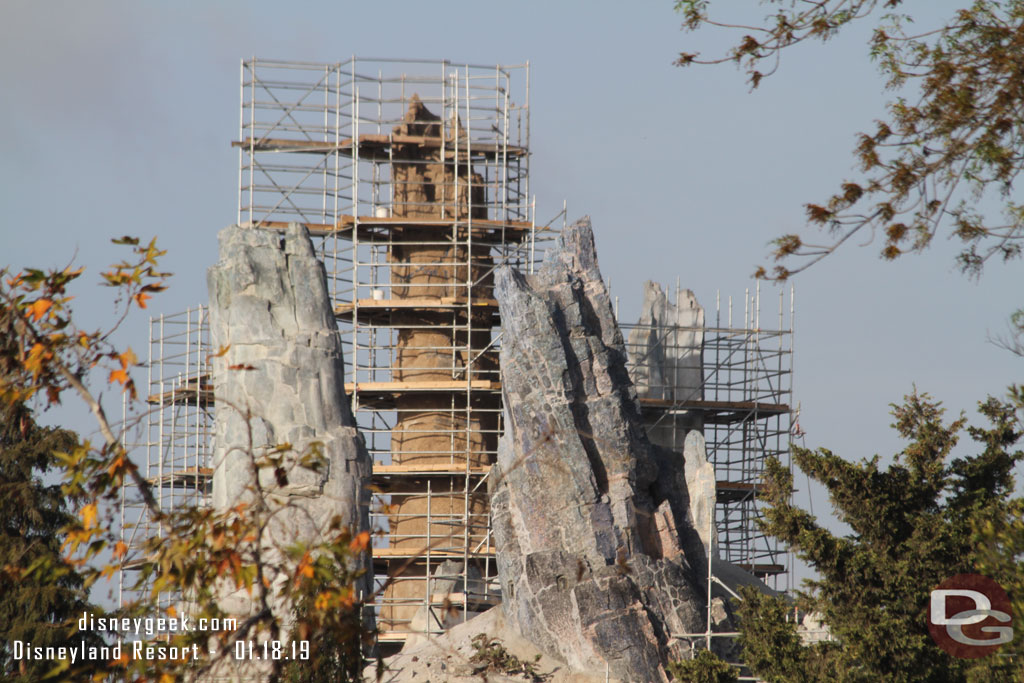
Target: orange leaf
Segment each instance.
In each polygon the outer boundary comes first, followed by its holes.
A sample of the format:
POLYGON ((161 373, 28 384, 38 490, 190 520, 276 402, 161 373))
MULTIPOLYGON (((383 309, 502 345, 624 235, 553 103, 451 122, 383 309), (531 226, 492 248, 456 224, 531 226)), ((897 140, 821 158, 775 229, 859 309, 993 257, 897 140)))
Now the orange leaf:
POLYGON ((95 526, 97 514, 97 506, 95 502, 94 503, 90 503, 83 507, 81 511, 81 515, 85 529, 90 529, 95 526))
POLYGON ((363 531, 355 536, 350 543, 349 549, 353 552, 362 552, 368 547, 370 540, 370 533, 367 531, 363 531))
POLYGON ((138 363, 138 358, 129 346, 127 350, 119 355, 119 359, 123 368, 129 367, 138 363))
POLYGON ((126 384, 128 380, 128 376, 125 367, 117 370, 111 371, 108 381, 110 384, 116 381, 122 384, 126 384))
POLYGON ((110 476, 115 476, 118 471, 127 463, 126 459, 123 455, 119 455, 111 464, 108 468, 108 472, 110 476))
POLYGON ((51 300, 45 299, 38 299, 28 307, 34 321, 37 321, 45 315, 48 310, 52 307, 53 303, 51 300))
POLYGON ((297 574, 304 576, 307 578, 312 578, 314 574, 314 571, 311 565, 311 558, 308 552, 303 555, 297 568, 297 574))
POLYGON ((42 364, 44 360, 48 360, 52 355, 51 353, 46 351, 46 347, 42 344, 37 342, 31 348, 27 357, 24 362, 24 368, 28 371, 32 373, 34 377, 38 376, 42 369, 42 364))
POLYGON ((128 546, 124 542, 118 541, 115 545, 113 551, 113 555, 115 559, 124 556, 128 550, 128 546))
POLYGON ((152 297, 144 292, 140 292, 134 296, 135 301, 136 301, 140 308, 144 309, 147 308, 145 301, 152 298, 152 297))

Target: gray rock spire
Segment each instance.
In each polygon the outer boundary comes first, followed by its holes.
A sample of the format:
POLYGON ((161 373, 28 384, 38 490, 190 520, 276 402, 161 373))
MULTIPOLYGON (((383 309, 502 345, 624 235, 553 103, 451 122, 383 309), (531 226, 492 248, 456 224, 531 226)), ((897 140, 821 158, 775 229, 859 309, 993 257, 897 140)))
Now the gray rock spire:
MULTIPOLYGON (((283 233, 230 226, 219 233, 220 261, 208 271, 212 347, 228 350, 214 361, 214 385, 216 389, 216 441, 213 464, 213 507, 222 511, 256 496, 257 482, 269 509, 270 523, 259 545, 270 574, 270 602, 275 615, 287 626, 293 606, 279 595, 290 565, 285 549, 297 543, 319 543, 335 517, 355 532, 367 530, 371 460, 356 428, 344 388, 342 348, 326 287, 324 268, 315 255, 306 229, 294 223, 283 233), (292 445, 280 469, 256 466, 256 461, 283 443, 292 445), (300 462, 301 456, 315 450, 322 454, 324 466, 313 469, 300 462)), ((253 611, 253 598, 243 591, 222 594, 222 608, 234 615, 247 616, 253 611)), ((367 577, 359 587, 366 595, 371 587, 367 577)))
POLYGON ((598 266, 590 222, 585 218, 562 232, 560 246, 536 276, 526 276, 507 268, 498 271, 495 290, 503 323, 501 370, 507 420, 491 482, 493 522, 505 614, 521 634, 577 671, 605 672, 626 681, 666 681, 665 662, 686 657, 689 643, 675 635, 703 630, 704 599, 692 567, 705 564, 703 543, 689 521, 690 509, 682 458, 649 443, 637 406, 636 393, 627 373, 625 349, 598 266))

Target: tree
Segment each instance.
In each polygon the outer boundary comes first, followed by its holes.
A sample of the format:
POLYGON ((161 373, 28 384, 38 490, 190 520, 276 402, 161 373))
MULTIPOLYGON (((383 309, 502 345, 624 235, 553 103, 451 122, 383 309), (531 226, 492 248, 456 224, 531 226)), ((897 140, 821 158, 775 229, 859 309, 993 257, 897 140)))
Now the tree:
POLYGON ((774 239, 774 271, 759 268, 758 276, 784 279, 823 259, 858 232, 884 235, 881 257, 892 260, 904 253, 924 251, 938 234, 946 232, 962 244, 957 263, 963 271, 976 276, 991 257, 1007 260, 1020 256, 1024 231, 1024 206, 1013 194, 1024 163, 1024 0, 978 0, 958 11, 941 28, 916 34, 908 31, 913 20, 910 15, 893 13, 903 5, 903 0, 823 0, 819 2, 765 1, 774 11, 759 24, 739 25, 717 20, 709 13, 709 0, 678 0, 675 6, 684 18, 684 29, 691 31, 707 26, 733 30, 741 37, 726 55, 704 58, 696 53, 682 52, 676 62, 680 66, 734 62, 744 65, 753 89, 778 69, 783 50, 809 40, 827 41, 855 22, 878 16, 870 43, 870 56, 897 97, 888 105, 888 116, 860 135, 853 154, 865 177, 858 181, 844 180, 830 198, 805 204, 808 224, 825 230, 829 238, 824 244, 811 244, 795 232, 774 239), (985 216, 979 208, 992 195, 1002 204, 1002 218, 985 216))
MULTIPOLYGON (((127 236, 114 242, 130 247, 133 255, 102 274, 104 284, 114 288, 121 313, 112 328, 97 332, 80 327, 73 316, 69 289, 84 272, 80 269, 0 271, 0 320, 5 321, 0 349, 0 405, 12 410, 33 400, 50 405, 73 393, 91 410, 102 437, 101 443, 70 443, 54 460, 63 479, 60 492, 81 504, 76 514, 62 520, 61 562, 78 570, 82 590, 115 573, 130 559, 142 562, 138 587, 148 587, 144 598, 106 616, 115 618, 176 619, 187 615, 194 627, 207 619, 222 626, 179 631, 155 644, 166 649, 164 656, 138 658, 126 651, 71 662, 70 658, 38 664, 50 669, 46 676, 63 680, 172 680, 196 677, 236 656, 236 643, 259 645, 261 639, 283 640, 281 651, 294 652, 305 662, 316 657, 311 666, 327 680, 350 681, 361 677, 359 644, 369 636, 362 617, 364 597, 356 595, 354 583, 362 571, 352 559, 368 550, 369 533, 356 534, 338 525, 326 531, 322 542, 285 548, 286 556, 266 552, 263 541, 274 514, 259 474, 267 468, 278 481, 294 475, 293 468, 318 469, 324 461, 315 443, 305 452, 295 454, 289 443, 262 450, 240 448, 252 467, 250 494, 229 510, 161 509, 152 484, 141 474, 122 444, 123 431, 109 420, 93 383, 120 389, 133 401, 138 400, 131 373, 140 363, 131 349, 117 349, 111 336, 128 315, 165 287, 155 240, 145 244, 127 236), (161 527, 162 536, 149 540, 137 558, 120 538, 113 514, 126 481, 132 481, 151 519, 161 527), (216 591, 224 585, 253 595, 254 614, 238 623, 225 622, 216 591), (271 593, 301 607, 288 624, 268 606, 271 593), (176 607, 162 607, 160 597, 169 594, 181 597, 190 614, 179 615, 176 607), (341 639, 347 647, 317 647, 341 639), (301 636, 308 648, 294 641, 301 636), (198 657, 176 655, 197 652, 198 657)), ((268 681, 279 681, 288 673, 284 657, 266 661, 268 681)), ((61 582, 64 568, 40 565, 41 581, 61 582)))
MULTIPOLYGON (((1024 452, 1012 449, 1022 434, 1013 406, 990 399, 979 406, 990 427, 967 427, 963 417, 944 424, 942 408, 926 395, 913 394, 900 406, 894 406, 895 428, 909 443, 886 470, 880 469, 878 456, 853 464, 826 450, 793 449, 793 458, 798 467, 827 488, 839 518, 850 526, 854 534, 842 538, 821 527, 813 516, 791 504, 793 474, 775 459, 767 467, 765 531, 786 543, 821 575, 797 595, 796 607, 820 614, 835 641, 802 646, 794 625, 783 618, 793 608, 781 599, 746 592, 740 607, 741 644, 745 662, 767 681, 810 681, 834 678, 839 681, 923 681, 1010 680, 1023 674, 1020 639, 1000 652, 1011 656, 964 660, 947 655, 932 642, 927 627, 929 591, 953 575, 998 568, 992 578, 1020 582, 1024 567, 1020 555, 1020 499, 1012 500, 1014 466, 1024 458, 1024 452), (981 451, 974 455, 952 458, 951 453, 964 429, 981 451), (996 537, 1011 545, 1008 552, 990 541, 996 537)), ((1019 625, 1024 618, 1018 594, 1015 617, 1019 625)))
MULTIPOLYGON (((0 519, 4 529, 0 539, 0 674, 7 680, 38 681, 53 666, 47 661, 14 659, 14 641, 41 647, 69 645, 83 639, 97 645, 101 642, 97 634, 76 634, 75 621, 83 611, 99 612, 86 599, 83 577, 66 561, 61 552, 62 529, 73 521, 74 516, 59 484, 45 484, 40 478, 56 466, 55 452, 73 450, 78 444, 78 436, 68 430, 38 426, 25 404, 0 405, 0 519)), ((0 327, 10 320, 0 316, 0 327)))
POLYGON ((699 650, 693 659, 673 662, 668 665, 666 670, 674 680, 692 683, 734 683, 739 680, 735 669, 729 664, 708 650, 699 650))

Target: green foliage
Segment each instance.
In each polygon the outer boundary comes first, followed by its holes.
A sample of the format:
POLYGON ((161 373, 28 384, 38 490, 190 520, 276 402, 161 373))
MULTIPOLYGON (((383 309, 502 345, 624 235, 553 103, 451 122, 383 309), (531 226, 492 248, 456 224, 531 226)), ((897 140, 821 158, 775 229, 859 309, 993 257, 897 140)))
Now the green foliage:
POLYGON ((998 581, 1020 571, 1019 556, 1012 554, 1020 545, 1012 533, 1019 528, 1020 500, 1012 501, 1013 469, 1024 457, 1020 450, 1011 450, 1021 434, 1013 406, 990 399, 979 406, 990 426, 965 428, 980 453, 951 459, 951 453, 966 425, 963 418, 944 424, 940 404, 916 393, 894 408, 895 428, 909 443, 888 468, 880 469, 878 456, 853 464, 824 449, 813 451, 794 447, 793 456, 798 467, 827 488, 837 516, 852 528, 851 536, 839 537, 818 525, 812 515, 790 504, 793 476, 777 459, 767 464, 765 531, 783 541, 818 572, 821 578, 807 582, 796 603, 803 611, 819 613, 835 640, 800 648, 793 625, 784 620, 790 607, 779 600, 747 593, 740 614, 744 659, 754 672, 770 681, 834 680, 843 681, 931 681, 1008 680, 1021 673, 1019 658, 1001 657, 965 660, 949 657, 932 642, 926 628, 930 589, 955 574, 975 572, 984 567, 985 545, 979 549, 979 528, 990 534, 990 564, 998 581))
POLYGON ((369 532, 362 532, 354 537, 335 519, 330 530, 334 535, 333 543, 322 547, 315 557, 303 548, 295 549, 300 582, 295 593, 296 613, 295 637, 310 643, 310 659, 291 661, 284 669, 284 679, 296 683, 339 683, 363 680, 364 652, 373 646, 374 631, 369 626, 363 612, 367 608, 354 591, 354 583, 368 570, 352 568, 353 558, 368 548, 370 539, 369 532))
MULTIPOLYGON (((860 135, 853 154, 865 177, 856 182, 844 180, 830 198, 805 205, 808 223, 829 233, 827 244, 810 244, 795 233, 775 239, 774 260, 801 263, 797 268, 777 264, 770 275, 782 280, 824 258, 857 232, 884 235, 881 256, 888 260, 925 249, 943 231, 963 245, 957 260, 962 270, 976 276, 990 257, 1006 260, 1021 256, 1024 237, 1024 206, 1015 200, 1014 189, 1024 161, 1024 0, 977 0, 955 12, 940 29, 914 34, 912 16, 892 12, 904 4, 903 0, 826 0, 806 3, 772 0, 757 3, 772 7, 770 15, 741 26, 714 18, 709 0, 679 0, 675 9, 684 17, 684 31, 714 26, 738 33, 737 43, 723 56, 706 59, 695 53, 682 53, 676 63, 681 66, 734 62, 744 65, 753 89, 777 70, 783 51, 807 40, 827 41, 852 23, 876 16, 868 53, 896 97, 888 104, 888 116, 860 135), (990 197, 1002 205, 1002 216, 984 216, 978 209, 990 197)), ((714 7, 735 10, 734 3, 716 3, 714 7)), ((765 268, 759 268, 758 276, 770 276, 765 268)))
POLYGON ((674 662, 670 662, 666 668, 667 673, 675 680, 693 683, 733 683, 738 681, 736 670, 726 662, 707 650, 700 650, 693 659, 674 662))
POLYGON ((816 646, 817 652, 804 646, 797 632, 795 619, 787 618, 794 616, 794 609, 784 598, 766 595, 747 586, 740 590, 743 600, 737 607, 741 626, 741 634, 739 641, 745 663, 770 683, 782 682, 823 680, 835 677, 829 661, 834 659, 819 650, 834 647, 830 642, 816 646))
MULTIPOLYGON (((187 605, 193 626, 205 619, 218 619, 220 631, 193 630, 171 635, 162 645, 207 652, 212 643, 219 655, 197 661, 131 659, 41 662, 50 677, 65 680, 169 681, 201 677, 233 656, 235 642, 309 640, 310 650, 305 670, 286 672, 285 659, 270 660, 266 678, 277 682, 289 672, 305 680, 357 680, 362 666, 361 647, 371 635, 362 619, 365 596, 354 593, 368 560, 369 533, 352 534, 337 524, 317 543, 294 547, 285 559, 270 539, 268 528, 286 503, 272 502, 260 472, 268 471, 281 487, 298 468, 316 471, 324 464, 321 450, 315 443, 302 453, 283 443, 266 449, 239 448, 251 466, 251 484, 231 509, 187 508, 162 510, 151 483, 139 471, 122 445, 122 433, 112 425, 90 383, 97 375, 135 401, 137 397, 131 373, 140 363, 131 349, 116 349, 111 336, 132 309, 145 308, 148 298, 164 289, 157 245, 127 237, 114 241, 130 248, 132 256, 102 273, 103 283, 113 288, 122 313, 113 328, 97 332, 80 327, 71 312, 69 288, 81 276, 82 269, 0 271, 0 409, 5 413, 1 509, 6 520, 0 588, 14 587, 0 596, 1 625, 23 599, 28 622, 53 624, 52 630, 31 636, 36 645, 68 637, 62 625, 70 610, 98 612, 81 601, 82 590, 120 570, 124 562, 138 563, 138 588, 147 588, 144 598, 109 615, 117 618, 178 616, 176 607, 163 607, 169 594, 187 605), (16 411, 30 399, 59 403, 67 391, 78 396, 92 412, 103 440, 97 445, 77 442, 63 432, 38 432, 52 441, 37 447, 27 446, 27 430, 36 429, 16 411), (127 480, 132 482, 151 521, 161 526, 161 534, 148 540, 139 552, 122 541, 113 514, 127 480), (249 618, 227 625, 217 598, 235 590, 249 595, 254 609, 249 618), (44 487, 26 473, 52 465, 64 479, 60 486, 44 487), (298 606, 298 618, 271 610, 271 603, 298 606), (80 505, 76 516, 62 508, 65 498, 80 505), (43 460, 53 447, 63 448, 49 460, 43 460), (30 594, 17 592, 21 585, 34 586, 30 594), (47 613, 43 621, 32 615, 34 609, 47 613), (9 441, 21 445, 8 452, 9 441)), ((246 410, 221 402, 252 419, 246 410)), ((35 669, 28 679, 41 679, 35 669)))
POLYGON ((55 466, 55 451, 72 450, 77 444, 77 436, 68 430, 40 427, 24 404, 0 404, 0 523, 4 527, 0 539, 0 675, 6 680, 36 681, 42 678, 53 666, 47 661, 13 659, 13 641, 19 641, 42 647, 76 645, 81 639, 92 645, 102 644, 97 634, 76 634, 75 621, 83 611, 100 611, 87 602, 82 577, 61 553, 61 530, 74 519, 59 484, 45 484, 40 478, 55 466))

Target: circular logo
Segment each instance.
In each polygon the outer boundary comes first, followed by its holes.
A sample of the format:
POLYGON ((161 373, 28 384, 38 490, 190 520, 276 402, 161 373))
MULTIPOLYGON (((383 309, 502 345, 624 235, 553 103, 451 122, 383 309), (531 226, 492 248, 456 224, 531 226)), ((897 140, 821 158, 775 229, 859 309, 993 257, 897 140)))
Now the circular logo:
POLYGON ((1009 597, 1003 588, 990 578, 976 574, 960 574, 947 579, 931 591, 928 615, 928 629, 935 642, 946 652, 953 656, 961 658, 979 658, 994 653, 1000 646, 1013 640, 1012 615, 1009 597))

